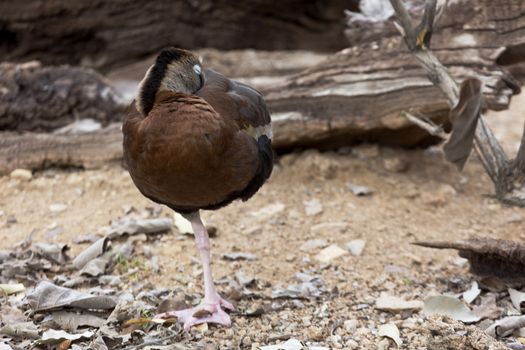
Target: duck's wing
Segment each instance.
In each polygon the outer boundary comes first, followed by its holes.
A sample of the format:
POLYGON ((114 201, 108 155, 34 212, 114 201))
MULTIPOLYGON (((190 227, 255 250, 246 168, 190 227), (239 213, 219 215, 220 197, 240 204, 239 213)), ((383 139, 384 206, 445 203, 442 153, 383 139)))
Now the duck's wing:
POLYGON ((242 192, 235 194, 239 197, 245 200, 253 196, 269 177, 273 169, 274 153, 271 145, 271 141, 273 136, 272 131, 270 115, 265 102, 260 92, 253 88, 245 84, 231 80, 212 70, 204 70, 204 82, 203 87, 195 94, 205 99, 222 118, 233 120, 239 128, 240 132, 250 135, 257 146, 258 150, 258 158, 259 162, 257 170, 252 179, 242 192))
POLYGON ((230 118, 234 120, 241 130, 249 134, 256 140, 261 136, 265 135, 268 139, 272 139, 271 117, 261 93, 254 88, 240 82, 226 78, 221 74, 209 69, 204 71, 204 83, 202 88, 196 94, 208 102, 219 114, 225 118, 230 118))

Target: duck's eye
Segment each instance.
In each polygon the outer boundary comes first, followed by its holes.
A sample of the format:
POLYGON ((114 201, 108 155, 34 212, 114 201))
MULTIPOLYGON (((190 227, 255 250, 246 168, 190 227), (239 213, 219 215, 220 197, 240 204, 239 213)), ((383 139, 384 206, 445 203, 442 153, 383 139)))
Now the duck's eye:
POLYGON ((200 65, 194 65, 193 68, 194 72, 198 75, 200 75, 202 71, 202 69, 200 65))

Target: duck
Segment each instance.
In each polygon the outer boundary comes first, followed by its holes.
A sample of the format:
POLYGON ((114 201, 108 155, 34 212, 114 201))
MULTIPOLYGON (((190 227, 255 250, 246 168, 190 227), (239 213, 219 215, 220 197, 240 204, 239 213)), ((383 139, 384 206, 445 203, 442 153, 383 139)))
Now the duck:
POLYGON ((187 309, 168 311, 155 317, 160 318, 176 318, 182 322, 186 331, 197 324, 208 323, 231 326, 231 319, 227 311, 234 310, 234 306, 217 292, 212 276, 209 234, 199 214, 203 210, 218 210, 236 200, 246 201, 252 197, 271 176, 275 157, 271 144, 273 135, 270 114, 261 93, 249 85, 230 79, 211 69, 204 68, 197 56, 190 51, 174 47, 167 47, 160 52, 138 86, 138 91, 125 116, 122 127, 124 161, 134 184, 142 195, 157 203, 167 206, 187 219, 191 224, 203 271, 204 297, 197 306, 187 309))

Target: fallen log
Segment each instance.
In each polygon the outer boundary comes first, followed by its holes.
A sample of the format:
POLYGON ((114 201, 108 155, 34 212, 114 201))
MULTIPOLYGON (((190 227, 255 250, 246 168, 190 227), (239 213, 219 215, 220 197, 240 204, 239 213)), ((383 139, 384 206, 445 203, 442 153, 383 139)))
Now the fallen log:
POLYGON ((94 133, 57 135, 52 133, 26 133, 4 132, 0 133, 0 175, 7 174, 17 168, 21 168, 37 170, 52 167, 76 167, 88 169, 98 168, 110 162, 122 160, 122 134, 120 128, 120 123, 115 123, 94 133))
POLYGON ((22 64, 0 63, 0 131, 53 131, 80 119, 91 119, 103 125, 107 125, 112 121, 121 120, 125 107, 121 99, 110 86, 108 81, 93 70, 67 66, 52 67, 42 66, 37 60, 22 64))
POLYGON ((344 48, 344 9, 356 6, 357 0, 294 0, 277 2, 272 0, 233 1, 229 0, 204 1, 162 0, 121 0, 117 2, 110 0, 56 0, 46 1, 44 6, 40 0, 0 1, 0 56, 4 60, 17 61, 37 59, 47 64, 67 64, 87 66, 102 69, 114 68, 155 53, 165 46, 174 45, 190 49, 208 47, 230 50, 244 48, 275 50, 303 49, 325 51, 332 51, 344 48))

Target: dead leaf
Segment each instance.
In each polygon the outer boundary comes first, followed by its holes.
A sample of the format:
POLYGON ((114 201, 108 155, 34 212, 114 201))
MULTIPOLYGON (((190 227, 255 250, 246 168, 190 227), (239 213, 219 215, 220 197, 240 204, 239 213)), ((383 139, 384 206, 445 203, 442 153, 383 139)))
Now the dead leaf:
POLYGON ((389 295, 383 291, 378 299, 376 299, 375 308, 382 311, 397 312, 408 311, 412 310, 413 311, 421 310, 423 307, 423 302, 417 300, 407 301, 398 297, 389 295))
MULTIPOLYGON (((180 234, 194 235, 193 234, 193 229, 191 223, 184 217, 180 214, 175 212, 173 216, 174 220, 174 225, 180 234)), ((203 223, 204 225, 204 220, 203 223)))
POLYGON ((400 333, 399 330, 395 324, 391 323, 388 324, 378 325, 378 335, 381 337, 387 337, 393 340, 399 348, 402 344, 402 341, 400 337, 400 333))
POLYGON ((113 254, 109 252, 101 256, 91 260, 80 270, 80 275, 87 275, 92 277, 96 277, 105 274, 106 268, 110 262, 112 258, 113 254))
POLYGON ((70 259, 69 258, 66 253, 69 248, 67 245, 63 244, 34 243, 31 247, 31 250, 40 256, 52 262, 59 264, 63 264, 70 259))
POLYGON ((13 350, 13 349, 10 345, 3 342, 0 342, 0 350, 13 350))
POLYGON ((21 323, 10 324, 6 325, 0 329, 0 335, 5 335, 10 337, 26 339, 36 339, 40 338, 39 327, 32 322, 19 322, 21 323))
POLYGON ((108 247, 109 239, 106 237, 104 237, 99 239, 87 248, 80 253, 72 262, 75 267, 79 270, 83 268, 87 263, 103 254, 103 253, 107 251, 108 247))
POLYGON ((134 235, 142 233, 147 234, 153 234, 170 231, 173 225, 171 218, 143 219, 138 219, 130 217, 126 217, 115 222, 108 228, 102 229, 102 232, 106 234, 108 238, 113 239, 122 236, 126 234, 130 235, 134 235))
POLYGON ((468 304, 470 304, 478 297, 481 292, 476 281, 474 281, 469 289, 462 293, 463 300, 468 304))
POLYGON ((496 293, 488 293, 481 298, 481 303, 473 308, 473 313, 481 319, 496 319, 502 316, 503 310, 499 308, 496 304, 496 293))
POLYGON ((113 309, 116 305, 115 299, 109 296, 99 296, 77 291, 67 288, 57 286, 50 282, 46 281, 42 281, 27 295, 26 300, 27 302, 34 311, 41 311, 64 307, 70 307, 82 309, 113 309))
POLYGON ((17 283, 19 284, 0 284, 0 295, 8 295, 17 293, 25 291, 25 287, 23 284, 17 283))
POLYGON ((511 288, 508 289, 508 290, 510 298, 514 307, 519 311, 520 311, 522 314, 525 308, 525 293, 511 288))
POLYGON ((456 298, 444 295, 428 296, 424 301, 423 312, 425 316, 440 315, 444 315, 450 317, 455 320, 470 323, 478 322, 481 319, 473 313, 465 304, 456 298))
POLYGON ((264 346, 260 347, 260 350, 329 350, 329 348, 320 346, 308 346, 303 342, 300 341, 296 339, 289 339, 284 343, 273 345, 264 346))
POLYGON ((91 331, 86 331, 82 333, 76 334, 71 334, 64 331, 60 330, 49 329, 43 333, 42 338, 35 343, 42 345, 54 344, 58 344, 66 340, 74 341, 81 339, 89 339, 95 334, 91 331))
POLYGON ((452 131, 451 135, 443 148, 445 154, 445 158, 457 166, 459 170, 462 170, 471 152, 476 128, 481 112, 483 95, 482 92, 482 82, 476 78, 466 78, 461 85, 459 95, 459 99, 457 105, 450 110, 449 119, 452 124, 452 131))
POLYGON ((64 311, 58 311, 52 313, 49 318, 57 325, 62 329, 73 331, 77 330, 80 326, 86 326, 98 328, 105 324, 106 320, 98 316, 91 314, 80 314, 72 312, 64 311))

